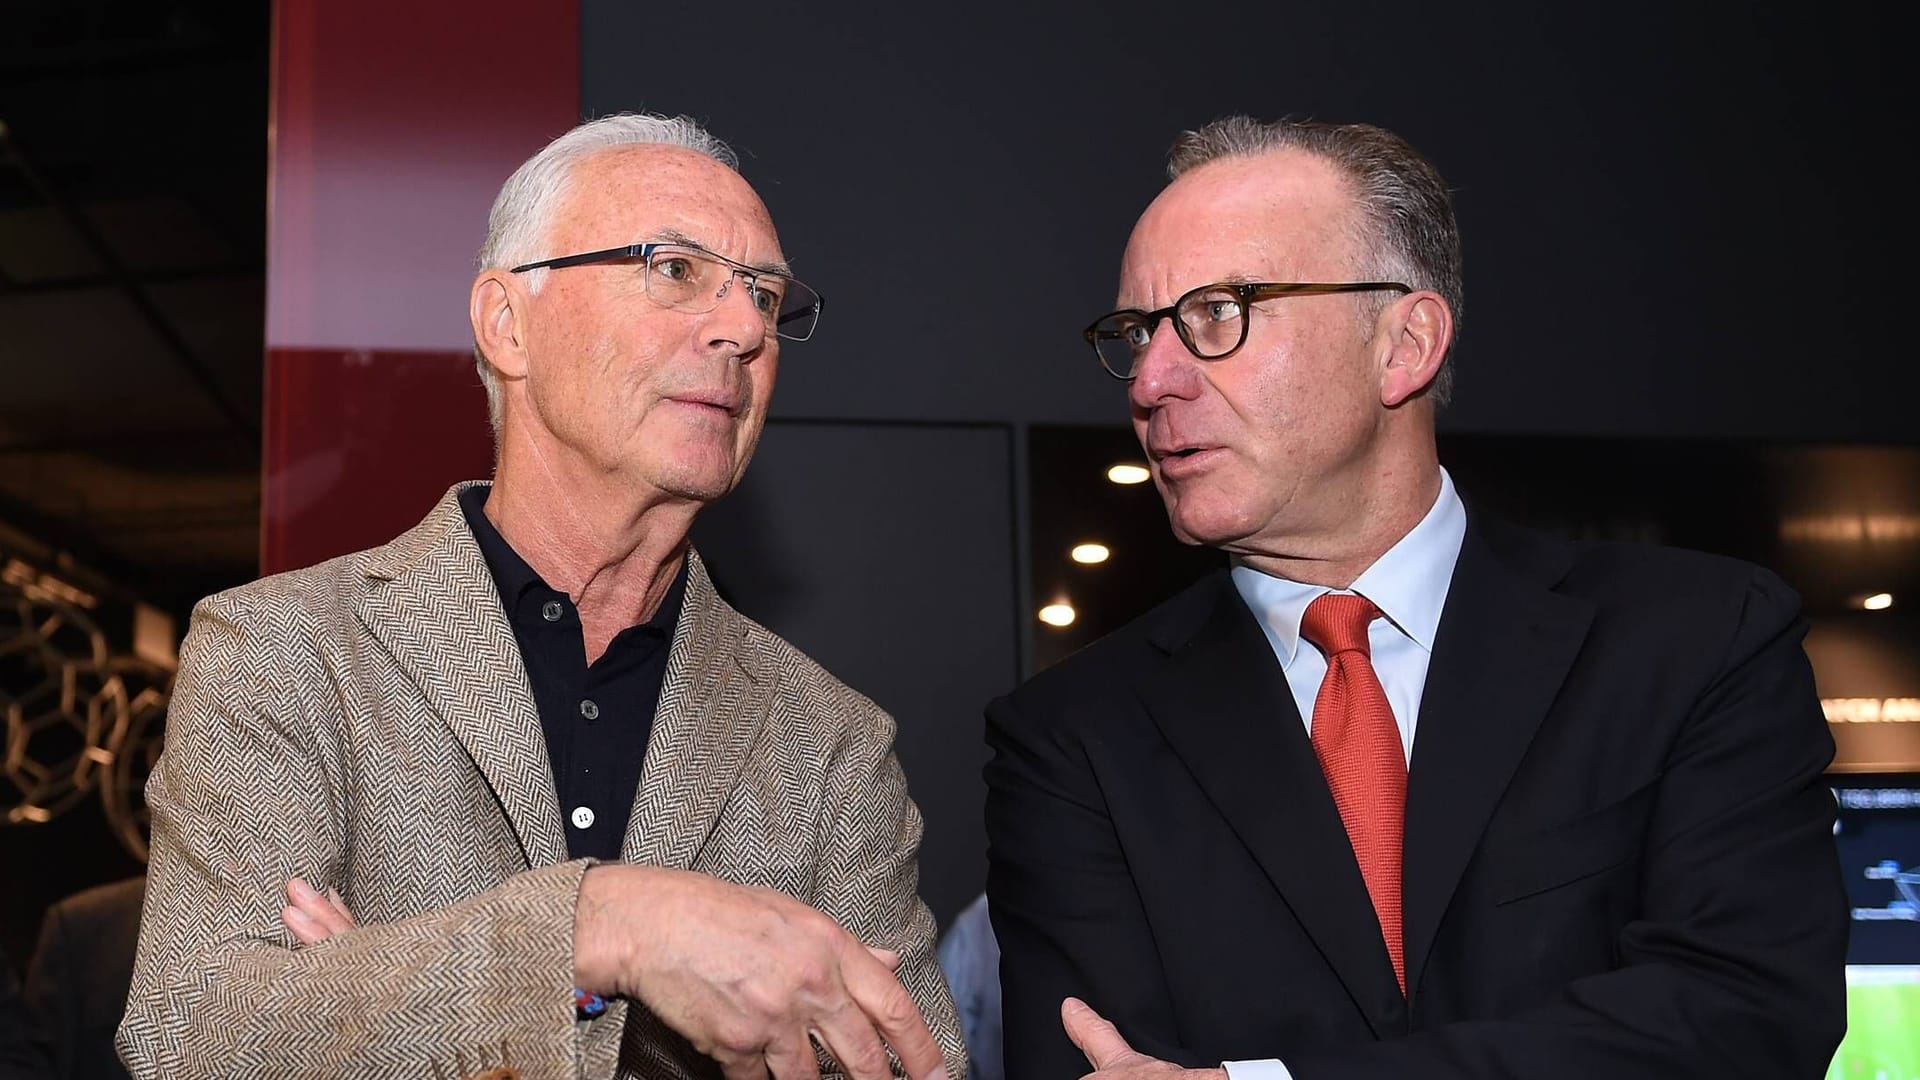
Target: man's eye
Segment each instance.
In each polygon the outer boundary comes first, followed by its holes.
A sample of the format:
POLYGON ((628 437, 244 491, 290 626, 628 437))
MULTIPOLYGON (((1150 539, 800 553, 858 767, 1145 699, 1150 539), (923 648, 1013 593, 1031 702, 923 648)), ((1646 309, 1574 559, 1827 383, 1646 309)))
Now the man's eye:
POLYGON ((755 306, 764 315, 772 315, 777 313, 780 306, 780 296, 772 290, 755 285, 752 289, 755 306))
POLYGON ((1231 321, 1240 318, 1241 310, 1239 302, 1235 300, 1225 299, 1208 301, 1204 310, 1208 321, 1216 323, 1231 321))
POLYGON ((664 256, 655 259, 652 265, 653 272, 669 280, 676 281, 691 281, 695 275, 695 269, 691 260, 681 256, 664 256))
POLYGON ((1135 323, 1127 326, 1121 331, 1121 335, 1131 347, 1137 350, 1144 350, 1150 342, 1151 332, 1147 326, 1139 323, 1135 323))

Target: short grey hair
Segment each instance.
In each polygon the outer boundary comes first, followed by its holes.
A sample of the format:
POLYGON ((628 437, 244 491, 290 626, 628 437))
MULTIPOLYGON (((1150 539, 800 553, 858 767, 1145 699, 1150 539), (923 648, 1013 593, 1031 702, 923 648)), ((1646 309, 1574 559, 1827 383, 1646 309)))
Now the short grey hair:
MULTIPOLYGON (((501 188, 489 213, 487 233, 479 254, 479 268, 509 267, 571 253, 542 251, 549 237, 552 214, 570 188, 575 168, 583 161, 605 151, 633 145, 663 145, 687 149, 708 156, 738 173, 740 161, 730 146, 689 117, 638 113, 616 113, 580 124, 556 138, 518 167, 501 188)), ((490 364, 476 340, 474 359, 487 394, 490 420, 497 438, 502 420, 501 387, 490 364)), ((527 271, 528 290, 536 293, 542 286, 548 270, 527 271)))
MULTIPOLYGON (((1435 166, 1403 138, 1385 129, 1365 124, 1333 124, 1291 119, 1264 122, 1245 116, 1229 116, 1178 136, 1167 159, 1170 180, 1217 159, 1254 157, 1286 148, 1304 151, 1334 164, 1351 182, 1366 234, 1360 238, 1372 252, 1377 264, 1358 270, 1373 280, 1398 280, 1417 289, 1430 289, 1442 295, 1452 311, 1456 343, 1464 317, 1462 248, 1450 192, 1435 166)), ((1452 347, 1426 392, 1436 408, 1445 406, 1453 394, 1452 347)), ((1375 315, 1393 300, 1386 296, 1371 309, 1375 315)))

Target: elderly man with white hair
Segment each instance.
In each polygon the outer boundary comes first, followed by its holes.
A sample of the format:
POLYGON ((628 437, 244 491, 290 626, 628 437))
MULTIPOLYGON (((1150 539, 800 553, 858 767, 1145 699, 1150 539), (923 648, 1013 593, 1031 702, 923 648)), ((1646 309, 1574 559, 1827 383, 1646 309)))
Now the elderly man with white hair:
POLYGON ((504 1069, 521 1076, 664 1077, 961 1077, 966 1067, 956 1021, 933 954, 933 919, 915 893, 920 820, 891 747, 895 725, 881 709, 719 598, 687 535, 697 512, 738 484, 763 428, 782 342, 811 337, 824 304, 791 274, 769 215, 724 144, 685 119, 623 114, 584 124, 545 147, 508 180, 495 204, 468 307, 497 441, 494 481, 455 486, 419 525, 386 545, 212 596, 196 609, 169 718, 168 747, 151 780, 152 870, 121 1054, 137 1077, 443 1076, 504 1069))

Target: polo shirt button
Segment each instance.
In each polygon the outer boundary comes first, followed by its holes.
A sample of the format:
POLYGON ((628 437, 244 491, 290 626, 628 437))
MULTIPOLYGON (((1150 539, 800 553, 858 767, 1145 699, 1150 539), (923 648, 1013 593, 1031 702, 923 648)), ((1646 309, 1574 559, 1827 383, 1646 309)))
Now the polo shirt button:
POLYGON ((564 611, 563 605, 558 600, 549 600, 542 605, 541 613, 543 618, 549 622, 557 622, 563 617, 564 611))
POLYGON ((575 827, 583 830, 592 826, 595 820, 594 812, 588 807, 580 806, 573 809, 571 816, 571 821, 575 827))
POLYGON ((582 700, 579 707, 580 714, 586 719, 590 721, 598 719, 600 711, 596 703, 592 699, 582 700))

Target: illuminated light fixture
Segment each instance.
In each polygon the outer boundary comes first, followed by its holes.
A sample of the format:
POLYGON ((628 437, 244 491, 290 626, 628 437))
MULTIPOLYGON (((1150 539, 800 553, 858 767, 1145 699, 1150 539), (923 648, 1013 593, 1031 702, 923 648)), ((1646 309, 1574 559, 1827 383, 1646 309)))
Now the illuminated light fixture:
POLYGON ((1863 540, 1884 541, 1904 541, 1920 539, 1920 514, 1902 513, 1874 513, 1870 514, 1832 514, 1804 516, 1784 519, 1780 525, 1780 534, 1785 540, 1836 543, 1858 542, 1863 540))
POLYGON ((1117 464, 1108 469, 1106 475, 1111 482, 1122 485, 1133 485, 1147 482, 1151 477, 1151 472, 1144 466, 1133 464, 1117 464))
POLYGON ((1070 556, 1076 562, 1083 564, 1096 564, 1106 562, 1110 557, 1111 553, 1109 548, 1102 544, 1089 542, 1077 545, 1071 549, 1070 556))
POLYGON ((1874 611, 1889 609, 1894 602, 1891 593, 1881 592, 1864 597, 1860 602, 1860 606, 1865 610, 1874 611))
POLYGON ((1056 627, 1065 627, 1071 625, 1076 617, 1076 611, 1067 603, 1054 603, 1041 608, 1038 614, 1039 619, 1046 624, 1056 627))

